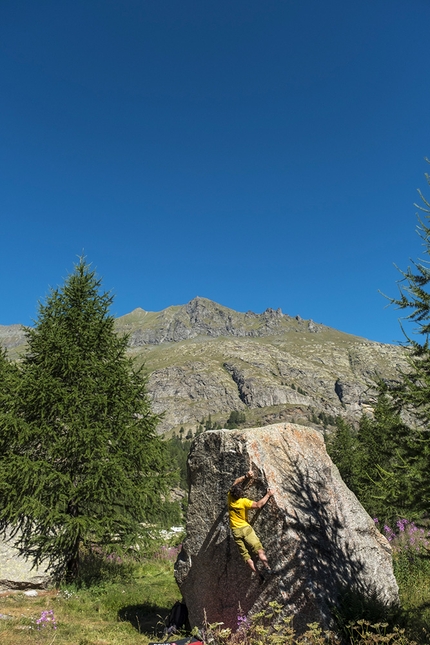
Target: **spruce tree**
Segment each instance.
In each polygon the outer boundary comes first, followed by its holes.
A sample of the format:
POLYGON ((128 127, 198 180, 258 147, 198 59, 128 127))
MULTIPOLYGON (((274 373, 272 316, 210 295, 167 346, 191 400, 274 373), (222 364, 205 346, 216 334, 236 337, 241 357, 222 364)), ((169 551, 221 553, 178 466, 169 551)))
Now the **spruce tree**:
POLYGON ((13 433, 16 425, 16 418, 14 412, 14 401, 17 390, 19 376, 17 366, 8 360, 5 350, 0 347, 0 455, 4 454, 7 446, 7 437, 13 433))
POLYGON ((110 548, 121 552, 136 545, 143 535, 142 523, 150 521, 158 515, 167 484, 165 447, 156 434, 157 416, 151 412, 142 372, 135 369, 126 354, 128 338, 115 334, 113 317, 108 313, 113 299, 110 294, 101 292, 101 282, 85 260, 81 259, 62 287, 51 290, 44 304, 40 304, 38 318, 34 327, 26 330, 28 347, 20 366, 18 383, 12 409, 8 410, 9 420, 0 424, 0 439, 3 449, 0 459, 0 529, 12 527, 21 550, 37 564, 45 560, 60 574, 66 572, 71 579, 77 575, 82 547, 110 548))
MULTIPOLYGON (((403 319, 415 325, 413 337, 411 333, 402 327, 405 337, 405 344, 408 348, 407 357, 409 368, 400 374, 400 384, 391 389, 390 395, 400 410, 408 411, 416 426, 404 435, 401 447, 402 457, 389 469, 385 470, 384 483, 386 490, 386 500, 398 500, 407 484, 407 505, 410 514, 428 513, 430 502, 430 349, 429 341, 430 327, 430 204, 420 191, 421 204, 415 204, 420 212, 417 231, 422 241, 424 258, 415 262, 405 271, 400 271, 402 278, 399 282, 399 297, 389 298, 390 302, 402 310, 409 312, 403 319)), ((430 176, 426 174, 427 182, 430 186, 430 176)))
MULTIPOLYGON (((400 271, 402 278, 398 283, 400 293, 398 298, 389 298, 390 302, 400 309, 410 311, 403 319, 415 324, 414 338, 403 329, 409 351, 407 355, 409 362, 409 369, 402 374, 402 384, 394 393, 398 402, 412 411, 415 418, 423 423, 424 427, 430 428, 430 349, 429 345, 430 323, 430 267, 429 258, 416 261, 405 271, 400 271)), ((418 218, 419 222, 417 230, 423 244, 423 255, 430 258, 430 204, 420 192, 422 205, 415 205, 423 214, 418 218)), ((427 181, 430 185, 430 176, 426 174, 427 181)))
POLYGON ((411 470, 403 468, 410 452, 407 446, 411 435, 411 430, 402 420, 398 410, 388 393, 387 384, 380 382, 378 398, 372 418, 366 414, 361 417, 357 436, 358 444, 354 491, 362 504, 371 515, 387 521, 391 521, 401 516, 410 509, 411 484, 410 480, 411 470), (395 473, 396 486, 394 491, 387 485, 387 473, 395 473))
POLYGON ((342 417, 337 417, 336 422, 336 431, 331 434, 326 440, 327 451, 331 458, 338 468, 341 476, 346 485, 357 495, 356 485, 358 444, 356 434, 351 426, 342 417))

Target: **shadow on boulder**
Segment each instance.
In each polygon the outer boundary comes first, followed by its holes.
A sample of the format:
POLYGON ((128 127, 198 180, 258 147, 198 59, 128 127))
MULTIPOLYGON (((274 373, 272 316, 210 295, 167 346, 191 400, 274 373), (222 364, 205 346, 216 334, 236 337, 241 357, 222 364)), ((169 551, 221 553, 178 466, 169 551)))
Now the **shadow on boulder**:
POLYGON ((379 602, 381 609, 398 604, 398 590, 392 570, 391 549, 351 491, 346 487, 326 452, 322 437, 313 429, 291 424, 279 424, 262 428, 235 432, 222 430, 203 433, 193 443, 188 461, 190 488, 186 539, 175 566, 175 575, 189 610, 191 624, 201 626, 206 613, 208 622, 221 622, 235 630, 240 609, 245 614, 261 611, 273 600, 282 605, 284 615, 294 615, 294 626, 298 633, 304 632, 308 623, 317 622, 327 628, 334 626, 333 611, 339 604, 341 591, 347 589, 361 598, 379 602), (268 486, 274 490, 274 495, 263 509, 255 514, 251 521, 265 548, 274 576, 262 584, 241 559, 229 529, 226 496, 232 481, 251 468, 258 477, 247 493, 247 497, 256 500, 264 495, 268 486))

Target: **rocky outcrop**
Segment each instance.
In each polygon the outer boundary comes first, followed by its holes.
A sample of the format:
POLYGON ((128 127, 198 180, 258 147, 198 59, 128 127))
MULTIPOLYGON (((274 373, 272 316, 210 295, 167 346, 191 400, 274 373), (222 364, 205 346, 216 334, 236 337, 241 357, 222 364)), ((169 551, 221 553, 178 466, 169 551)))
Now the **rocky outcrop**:
POLYGON ((13 546, 13 541, 5 540, 0 540, 0 592, 8 590, 22 590, 40 588, 46 588, 51 581, 51 577, 47 569, 43 566, 32 568, 32 562, 20 555, 18 549, 13 546))
POLYGON ((369 385, 366 389, 364 385, 356 383, 351 383, 338 379, 335 384, 334 389, 342 405, 347 409, 352 412, 360 411, 363 403, 366 397, 366 392, 369 388, 369 385))
POLYGON ((347 588, 362 598, 376 598, 381 604, 392 605, 398 603, 398 590, 393 573, 390 547, 351 491, 346 487, 326 452, 322 436, 313 429, 291 424, 279 424, 240 432, 224 430, 204 432, 193 442, 189 458, 189 501, 186 531, 187 535, 175 566, 175 576, 187 605, 192 625, 202 625, 205 613, 209 623, 220 622, 236 629, 239 604, 246 614, 257 612, 274 600, 281 604, 286 615, 294 615, 294 627, 301 632, 309 622, 317 621, 328 628, 332 623, 331 609, 338 603, 340 593, 347 588), (263 509, 255 512, 251 522, 262 541, 275 574, 262 584, 241 559, 229 529, 225 496, 233 480, 251 467, 258 478, 246 494, 252 499, 260 499, 269 485, 275 494, 263 509))
POLYGON ((231 375, 238 388, 239 399, 249 408, 261 408, 279 405, 292 404, 309 406, 310 402, 309 398, 299 393, 290 387, 278 383, 272 379, 266 374, 256 374, 254 369, 250 366, 242 367, 226 362, 224 367, 231 375))
POLYGON ((231 410, 245 408, 238 398, 236 385, 224 370, 210 369, 211 366, 199 361, 195 361, 179 366, 175 366, 153 371, 149 377, 148 386, 153 412, 164 414, 161 424, 161 429, 168 429, 185 423, 195 423, 209 415, 217 413, 220 409, 231 410))

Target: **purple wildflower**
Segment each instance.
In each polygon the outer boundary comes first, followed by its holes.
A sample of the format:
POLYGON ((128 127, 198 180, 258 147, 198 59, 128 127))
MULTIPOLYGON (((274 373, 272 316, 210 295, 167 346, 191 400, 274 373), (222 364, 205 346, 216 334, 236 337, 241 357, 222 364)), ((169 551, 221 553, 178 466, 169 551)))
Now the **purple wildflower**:
POLYGON ((405 531, 405 527, 408 523, 408 520, 406 519, 399 519, 396 524, 397 524, 398 530, 402 532, 405 531))
POLYGON ((238 615, 237 618, 237 628, 240 629, 247 629, 249 625, 249 622, 247 616, 243 615, 238 615))
POLYGON ((56 621, 53 610, 44 610, 39 618, 36 622, 37 627, 39 630, 49 626, 53 628, 53 629, 57 629, 56 621))

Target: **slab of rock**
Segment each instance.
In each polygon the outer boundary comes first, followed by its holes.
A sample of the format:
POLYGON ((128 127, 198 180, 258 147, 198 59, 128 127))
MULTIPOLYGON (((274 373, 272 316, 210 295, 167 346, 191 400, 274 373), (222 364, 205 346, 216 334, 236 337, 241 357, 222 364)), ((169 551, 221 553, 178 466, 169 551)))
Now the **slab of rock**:
POLYGON ((0 540, 0 592, 10 590, 22 590, 46 588, 51 583, 51 577, 47 569, 42 566, 37 568, 32 568, 32 562, 25 559, 13 545, 10 541, 6 541, 0 540))
POLYGON ((222 430, 205 432, 194 440, 188 460, 190 489, 187 523, 187 536, 175 565, 175 576, 188 608, 191 625, 201 626, 206 615, 208 622, 224 622, 225 626, 236 629, 239 607, 247 614, 259 611, 274 599, 284 607, 285 614, 294 616, 294 625, 298 632, 303 631, 308 623, 316 621, 327 628, 332 626, 332 610, 344 590, 350 590, 365 598, 375 597, 384 605, 398 604, 398 589, 393 573, 390 545, 341 478, 338 471, 327 454, 322 436, 311 428, 286 423, 241 431, 222 430), (255 511, 251 521, 265 548, 269 562, 277 574, 261 584, 240 556, 229 529, 226 499, 227 492, 235 478, 246 473, 251 467, 259 479, 245 492, 250 499, 259 500, 269 486, 275 493, 263 509, 255 511))

